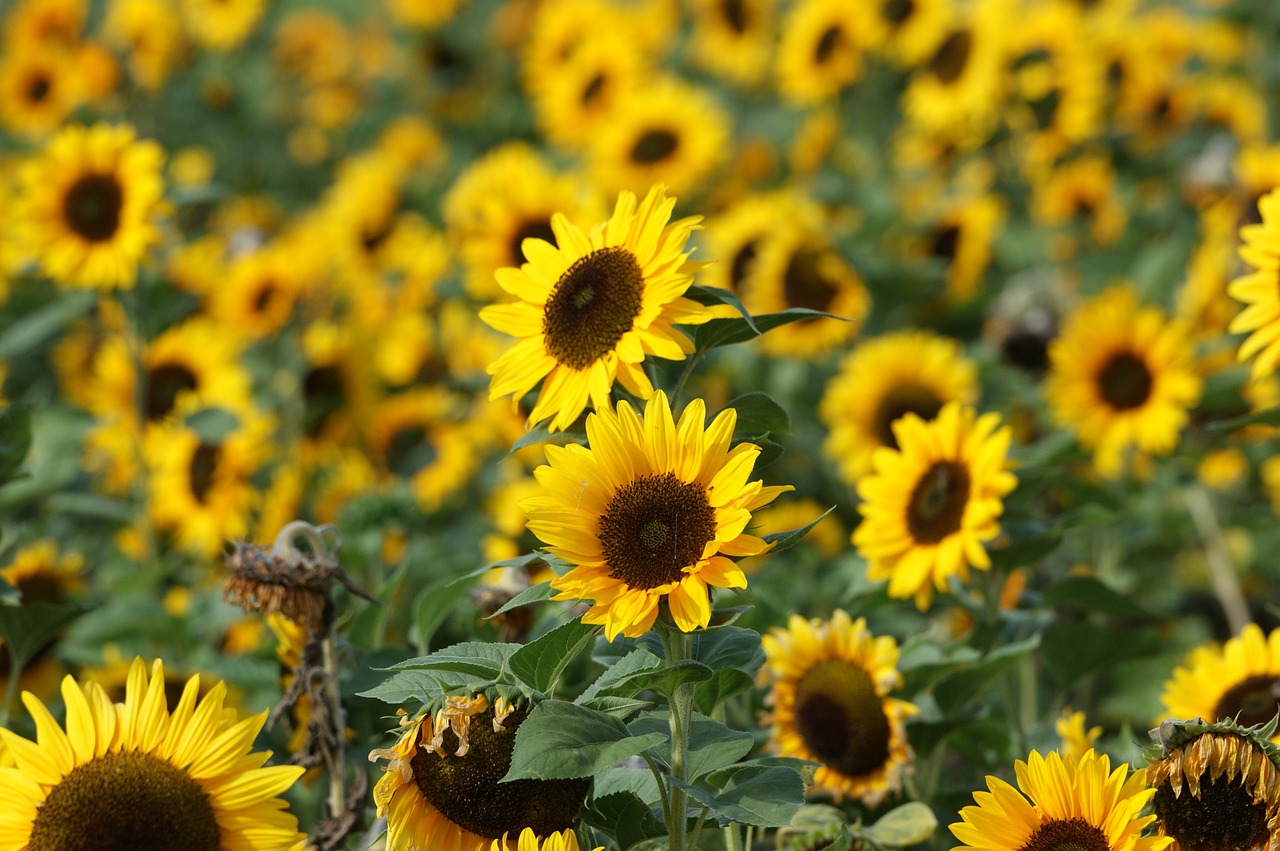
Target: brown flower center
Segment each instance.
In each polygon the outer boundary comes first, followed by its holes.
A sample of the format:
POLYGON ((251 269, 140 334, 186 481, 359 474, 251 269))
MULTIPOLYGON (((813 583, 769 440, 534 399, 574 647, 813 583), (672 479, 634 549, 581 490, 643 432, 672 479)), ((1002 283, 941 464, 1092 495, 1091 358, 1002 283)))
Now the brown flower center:
POLYGON ((42 73, 38 73, 30 78, 27 82, 26 95, 31 103, 39 103, 43 102, 53 87, 50 78, 46 75, 42 73))
POLYGON ((1143 360, 1130 352, 1120 352, 1110 358, 1098 373, 1097 382, 1099 391, 1106 403, 1116 410, 1129 410, 1140 407, 1148 401, 1153 383, 1152 374, 1143 360))
POLYGON ((150 754, 128 751, 101 755, 73 769, 50 792, 36 813, 27 847, 32 851, 171 851, 177 847, 189 851, 218 851, 221 847, 221 832, 209 797, 192 777, 166 760, 150 754))
POLYGON ((838 290, 821 267, 823 253, 813 249, 801 248, 792 253, 783 277, 784 295, 789 306, 824 311, 829 309, 838 290))
POLYGON ((557 245, 554 233, 551 227, 549 218, 525 220, 513 234, 509 248, 511 264, 517 266, 529 261, 523 251, 523 243, 525 239, 534 238, 544 240, 553 246, 557 245))
POLYGON ((760 239, 753 239, 744 243, 734 255, 731 261, 729 277, 731 290, 738 292, 750 271, 758 252, 760 239))
POLYGON ((600 248, 579 259, 561 276, 545 306, 543 329, 546 352, 558 362, 576 370, 584 370, 614 348, 623 335, 631 329, 642 305, 644 282, 643 274, 635 255, 624 247, 600 248))
POLYGON ((151 420, 159 420, 171 413, 180 393, 196 389, 198 384, 195 374, 185 366, 177 363, 165 363, 150 369, 147 378, 145 405, 147 418, 151 420))
POLYGON ((727 24, 735 31, 739 33, 745 33, 748 28, 747 14, 744 0, 721 0, 720 10, 727 24))
POLYGON ((119 227, 124 197, 123 189, 115 176, 110 174, 86 174, 78 179, 70 188, 64 197, 63 212, 66 223, 75 234, 89 242, 107 241, 115 235, 119 227))
POLYGON ((897 439, 892 430, 892 423, 909 413, 913 413, 925 420, 933 420, 942 408, 942 402, 932 390, 916 384, 904 384, 892 388, 881 400, 875 412, 873 430, 882 445, 898 449, 897 439))
POLYGON ((907 21, 915 12, 915 0, 886 0, 881 9, 881 17, 895 29, 907 21))
POLYGON ((933 238, 928 251, 932 256, 944 259, 949 262, 954 260, 957 253, 961 231, 960 227, 955 224, 950 224, 937 231, 933 238))
POLYGON ((322 432, 332 416, 342 409, 346 403, 346 391, 341 369, 337 364, 328 364, 315 367, 308 371, 303 381, 304 417, 304 431, 310 437, 316 437, 322 432))
POLYGON ((1110 846, 1105 834, 1096 826, 1091 824, 1083 818, 1076 817, 1068 819, 1056 819, 1043 824, 1033 832, 1031 836, 1019 851, 1110 851, 1110 846))
POLYGON ((885 765, 890 755, 891 728, 880 698, 868 673, 859 666, 843 660, 832 659, 816 663, 803 676, 797 685, 794 709, 796 728, 807 748, 830 768, 848 777, 858 777, 871 773, 885 765))
POLYGON ((959 30, 950 34, 937 49, 928 66, 942 84, 948 85, 960 78, 966 69, 972 47, 972 33, 968 30, 959 30))
POLYGON ((971 480, 967 467, 960 462, 942 461, 936 463, 922 475, 911 494, 906 519, 908 528, 913 538, 918 542, 928 544, 938 543, 961 528, 965 508, 969 501, 971 480))
POLYGON ((189 467, 189 481, 192 494, 199 503, 204 503, 209 491, 213 484, 221 449, 220 445, 201 443, 193 453, 189 467))
POLYGON ((1270 721, 1277 713, 1277 705, 1280 700, 1280 677, 1268 674, 1261 674, 1248 677, 1226 690, 1218 701, 1215 707, 1213 720, 1233 719, 1238 717, 1239 723, 1243 726, 1253 726, 1270 721))
POLYGON ((814 60, 816 65, 823 65, 827 63, 836 50, 845 40, 844 31, 838 26, 831 26, 823 32, 814 48, 814 60))
POLYGON ((528 708, 518 708, 504 720, 503 729, 495 732, 493 728, 494 711, 492 707, 469 718, 469 749, 463 757, 455 756, 459 740, 450 728, 444 732, 442 754, 420 748, 411 763, 415 783, 427 801, 452 823, 486 839, 498 839, 506 832, 516 837, 525 826, 542 836, 572 827, 590 786, 590 778, 563 780, 518 780, 506 783, 498 782, 509 770, 517 730, 528 714, 528 708))
POLYGON ((670 157, 678 149, 679 140, 678 135, 667 129, 651 129, 642 134, 632 148, 630 155, 631 161, 644 165, 649 165, 663 161, 670 157))
POLYGON ((1234 782, 1224 774, 1212 781, 1206 772, 1200 779, 1200 796, 1193 796, 1184 781, 1181 795, 1175 795, 1172 786, 1167 780, 1158 786, 1153 801, 1154 810, 1162 822, 1163 832, 1172 837, 1187 851, 1232 851, 1266 847, 1269 837, 1265 802, 1254 802, 1251 790, 1241 783, 1239 774, 1234 782))
POLYGON ((693 565, 701 558, 706 544, 714 538, 716 529, 715 514, 702 484, 681 482, 672 472, 642 476, 617 489, 599 523, 598 537, 612 576, 637 589, 649 589, 679 581, 683 575, 683 568, 693 565))

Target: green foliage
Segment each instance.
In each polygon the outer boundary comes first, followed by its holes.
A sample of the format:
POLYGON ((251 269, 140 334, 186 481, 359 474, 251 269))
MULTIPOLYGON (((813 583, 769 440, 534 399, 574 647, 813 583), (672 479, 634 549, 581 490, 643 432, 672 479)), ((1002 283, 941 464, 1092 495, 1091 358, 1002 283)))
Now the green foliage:
POLYGON ((519 727, 510 769, 502 781, 525 779, 555 779, 587 777, 662 742, 665 737, 662 733, 653 732, 634 734, 616 717, 575 704, 561 701, 545 701, 538 704, 519 727))

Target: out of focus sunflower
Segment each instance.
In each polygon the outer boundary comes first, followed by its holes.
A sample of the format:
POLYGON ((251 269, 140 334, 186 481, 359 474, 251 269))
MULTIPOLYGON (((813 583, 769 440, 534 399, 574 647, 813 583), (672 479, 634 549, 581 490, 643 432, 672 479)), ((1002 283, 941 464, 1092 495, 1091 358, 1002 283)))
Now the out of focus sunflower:
MULTIPOLYGON (((1032 221, 1042 225, 1073 227, 1087 233, 1092 244, 1103 246, 1112 244, 1122 235, 1127 222, 1127 213, 1116 192, 1114 169, 1107 154, 1087 153, 1056 166, 1034 185, 1031 206, 1032 221)), ((1068 233, 1050 253, 1068 256, 1077 252, 1076 240, 1068 233)))
POLYGON ((611 218, 585 233, 558 212, 550 220, 557 246, 536 238, 523 241, 522 249, 531 259, 518 269, 507 268, 497 271, 498 284, 521 301, 483 308, 480 318, 491 327, 521 339, 489 367, 491 400, 512 394, 517 401, 541 381, 543 385, 529 419, 532 424, 550 416, 553 431, 570 426, 590 401, 597 409, 607 407, 614 380, 641 398, 648 398, 654 390, 641 365, 648 354, 679 361, 693 350, 691 340, 672 326, 703 323, 712 317, 708 309, 684 297, 698 264, 689 261, 687 242, 701 217, 687 217, 668 224, 675 202, 660 184, 652 188, 638 207, 633 193, 622 191, 611 218))
POLYGON ((853 621, 844 610, 836 610, 829 621, 809 620, 792 614, 785 629, 774 628, 762 640, 766 660, 758 676, 760 685, 769 689, 764 702, 769 707, 770 747, 778 755, 820 762, 813 779, 815 790, 832 793, 838 800, 849 796, 874 809, 889 795, 898 793, 913 758, 905 730, 905 720, 919 713, 913 704, 887 696, 903 682, 897 669, 898 647, 892 636, 872 636, 863 618, 853 621))
POLYGON ((88 0, 20 0, 5 11, 4 21, 4 36, 7 47, 34 47, 70 49, 80 43, 88 13, 88 0))
POLYGON ((954 0, 874 0, 872 14, 867 16, 868 33, 867 38, 871 50, 887 58, 895 65, 902 68, 914 68, 930 56, 947 33, 950 25, 957 13, 954 0))
POLYGON ((1240 229, 1240 236, 1244 243, 1239 249, 1240 257, 1254 270, 1232 281, 1228 289, 1229 296, 1247 305, 1232 321, 1229 327, 1231 333, 1250 333, 1239 348, 1238 357, 1242 362, 1254 357, 1251 373, 1255 380, 1275 372, 1280 359, 1280 295, 1275 284, 1280 265, 1280 190, 1274 190, 1258 201, 1261 223, 1246 225, 1240 229))
POLYGON ((745 573, 729 558, 762 554, 769 548, 762 539, 745 531, 753 512, 790 487, 764 487, 761 481, 747 482, 760 448, 748 443, 729 448, 737 412, 728 408, 705 428, 705 405, 700 398, 687 405, 677 424, 662 391, 652 394, 642 417, 623 400, 615 411, 603 405, 587 418, 588 445, 546 446, 547 463, 534 472, 545 493, 520 503, 529 516, 528 529, 548 545, 548 551, 575 566, 551 583, 559 599, 592 600, 582 622, 604 625, 606 638, 638 637, 652 627, 664 602, 678 628, 687 633, 708 624, 711 613, 709 588, 746 588, 745 573))
POLYGON ((695 63, 731 82, 752 86, 761 81, 769 68, 776 34, 775 5, 769 0, 695 0, 691 8, 693 27, 690 39, 690 49, 695 63))
POLYGON ((164 153, 155 142, 137 139, 132 127, 99 124, 92 127, 68 126, 51 138, 40 155, 24 167, 21 174, 23 204, 19 221, 20 233, 27 252, 38 259, 41 271, 65 287, 132 288, 137 276, 137 267, 160 237, 154 221, 160 212, 164 188, 160 172, 164 153))
POLYGON ((82 100, 82 87, 70 54, 55 51, 26 48, 6 54, 0 64, 0 122, 12 132, 39 137, 60 126, 82 100))
POLYGON ((978 371, 975 363, 965 357, 958 343, 927 331, 909 330, 887 334, 861 343, 842 360, 838 371, 827 383, 817 412, 829 431, 822 451, 835 462, 842 480, 853 486, 872 469, 872 456, 879 447, 899 448, 892 425, 908 412, 931 421, 948 402, 974 405, 978 394, 978 371))
POLYGON ((226 332, 251 340, 259 340, 276 333, 293 318, 296 305, 316 276, 314 255, 301 240, 278 240, 260 250, 241 255, 232 263, 224 284, 211 293, 210 313, 219 321, 226 332))
POLYGON ((369 442, 376 456, 387 471, 399 479, 407 481, 425 511, 434 511, 450 496, 465 486, 481 461, 464 424, 461 399, 441 387, 420 387, 404 391, 381 401, 372 416, 369 432, 369 442))
POLYGON ((966 301, 976 296, 991 259, 992 246, 1006 218, 1006 207, 1000 197, 992 193, 968 193, 952 201, 943 203, 941 215, 917 246, 918 252, 943 261, 946 265, 946 294, 953 301, 966 301))
POLYGON ((348 73, 354 60, 354 53, 347 28, 341 19, 332 13, 319 9, 299 9, 288 14, 280 23, 275 33, 272 55, 281 71, 314 86, 337 83, 348 73))
POLYGON ((860 78, 863 72, 868 10, 866 3, 847 3, 840 0, 801 0, 788 11, 782 23, 776 61, 779 93, 787 101, 801 105, 810 105, 833 98, 843 89, 860 78))
POLYGON ((1086 729, 1085 713, 1081 711, 1072 712, 1069 708, 1065 708, 1055 723, 1055 731, 1062 741, 1062 745, 1059 751, 1065 764, 1078 764, 1090 749, 1094 749, 1094 744, 1102 732, 1102 727, 1096 726, 1086 729))
POLYGON ((597 185, 607 190, 639 191, 656 183, 666 184, 676 193, 688 193, 700 187, 715 168, 727 158, 731 143, 731 119, 715 97, 707 90, 676 78, 664 77, 626 92, 608 121, 591 140, 587 153, 591 173, 597 185))
POLYGON ((205 49, 220 53, 229 51, 240 45, 256 27, 265 10, 265 0, 180 0, 182 19, 188 34, 192 40, 205 49))
POLYGON ((1255 624, 1247 624, 1239 635, 1222 644, 1201 645, 1192 650, 1183 664, 1174 668, 1171 679, 1165 682, 1161 702, 1164 708, 1161 718, 1201 718, 1207 721, 1236 720, 1244 727, 1264 724, 1276 716, 1280 702, 1280 629, 1265 635, 1255 624))
POLYGON ((143 89, 155 91, 163 87, 173 69, 183 60, 186 47, 181 21, 173 4, 167 0, 111 0, 103 26, 103 38, 109 45, 125 51, 125 62, 131 79, 143 89))
MULTIPOLYGON (((61 551, 54 540, 41 539, 20 547, 0 571, 0 578, 18 591, 23 604, 44 603, 64 606, 82 599, 87 587, 85 579, 86 565, 82 554, 72 551, 61 551)), ((66 672, 52 652, 57 643, 51 641, 35 651, 22 668, 18 686, 42 696, 55 694, 58 681, 66 672)), ((0 640, 0 680, 7 681, 12 674, 10 655, 0 640)))
POLYGON ((438 27, 452 19, 464 0, 384 0, 387 10, 395 23, 411 28, 432 29, 438 27))
POLYGON ((372 343, 354 330, 333 321, 321 321, 310 324, 302 333, 302 348, 306 363, 299 382, 304 404, 302 430, 308 458, 314 458, 332 447, 343 445, 365 432, 378 395, 372 360, 372 343))
POLYGON ((862 520, 851 540, 868 563, 867 577, 873 580, 888 579, 890 598, 914 597, 917 607, 923 611, 930 605, 935 591, 947 591, 950 577, 968 581, 970 567, 986 570, 991 565, 984 544, 998 535, 1004 497, 1014 489, 1017 481, 1006 458, 1012 429, 999 425, 999 414, 991 413, 977 417, 972 409, 952 401, 930 423, 909 412, 892 425, 898 449, 880 448, 872 457, 873 471, 858 482, 862 520))
POLYGON ((703 239, 711 262, 701 274, 701 285, 725 288, 742 297, 743 289, 763 245, 776 234, 797 223, 817 232, 826 224, 822 208, 812 199, 801 193, 784 191, 772 193, 746 196, 707 220, 703 239))
POLYGON ((278 797, 292 785, 303 769, 292 766, 261 767, 267 755, 250 753, 253 741, 265 721, 267 712, 240 721, 233 710, 223 710, 224 687, 220 684, 197 703, 199 677, 189 680, 174 711, 166 709, 163 670, 158 659, 149 674, 139 658, 131 668, 124 704, 112 704, 100 687, 92 683, 79 685, 69 677, 63 681, 62 694, 67 707, 66 733, 40 701, 28 693, 22 699, 36 722, 36 743, 0 729, 17 767, 0 769, 0 790, 8 804, 0 815, 0 843, 16 848, 68 848, 83 844, 86 814, 92 812, 96 831, 125 847, 211 848, 250 847, 264 851, 285 851, 301 838, 295 820, 278 797))
POLYGON ((536 77, 529 82, 535 115, 545 137, 555 143, 571 149, 583 149, 608 124, 628 92, 647 81, 651 74, 651 59, 626 30, 606 30, 598 32, 580 46, 548 75, 536 77))
POLYGON ((1132 447, 1143 453, 1166 454, 1176 446, 1190 407, 1199 402, 1201 379, 1195 374, 1184 323, 1168 319, 1158 307, 1140 305, 1131 287, 1116 286, 1078 306, 1064 321, 1059 337, 1049 345, 1050 369, 1044 390, 1058 422, 1071 429, 1085 446, 1094 450, 1094 467, 1105 477, 1119 476, 1125 465, 1124 452, 1132 447))

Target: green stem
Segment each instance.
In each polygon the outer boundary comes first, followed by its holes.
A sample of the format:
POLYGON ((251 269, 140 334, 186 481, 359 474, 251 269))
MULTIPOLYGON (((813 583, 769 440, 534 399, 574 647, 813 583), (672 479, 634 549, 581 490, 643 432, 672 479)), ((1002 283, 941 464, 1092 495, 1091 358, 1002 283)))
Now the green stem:
POLYGON ((649 767, 657 782, 658 790, 660 795, 664 818, 664 823, 670 824, 670 803, 667 791, 664 773, 651 757, 646 753, 641 753, 640 755, 649 767))
MULTIPOLYGON (((668 827, 670 851, 686 851, 690 847, 687 842, 688 801, 687 792, 677 784, 687 781, 687 765, 693 703, 693 683, 677 684, 669 696, 671 747, 670 772, 672 782, 669 793, 670 813, 668 827)), ((673 624, 664 622, 660 627, 667 664, 673 666, 684 660, 691 658, 691 637, 673 624)))
POLYGON ((18 682, 22 672, 22 662, 11 646, 7 648, 11 663, 10 669, 6 683, 3 705, 0 709, 0 727, 7 728, 17 694, 18 682))
POLYGON ((723 827, 726 851, 743 851, 744 847, 738 828, 738 824, 731 824, 723 827))
POLYGON ((688 380, 692 374, 696 366, 709 350, 705 349, 698 349, 687 359, 686 364, 679 377, 676 384, 671 393, 669 403, 672 410, 679 410, 679 401, 688 380))

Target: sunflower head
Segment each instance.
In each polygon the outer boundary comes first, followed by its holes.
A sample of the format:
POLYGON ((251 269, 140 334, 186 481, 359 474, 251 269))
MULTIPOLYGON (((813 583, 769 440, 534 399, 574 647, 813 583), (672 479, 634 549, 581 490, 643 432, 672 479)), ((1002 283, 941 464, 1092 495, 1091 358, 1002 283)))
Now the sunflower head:
POLYGON ((1249 624, 1235 637, 1220 645, 1212 644, 1193 648, 1183 665, 1174 668, 1171 679, 1165 682, 1161 700, 1164 707, 1164 718, 1202 718, 1217 721, 1233 720, 1244 726, 1257 726, 1276 719, 1280 703, 1280 628, 1266 635, 1256 624, 1249 624))

